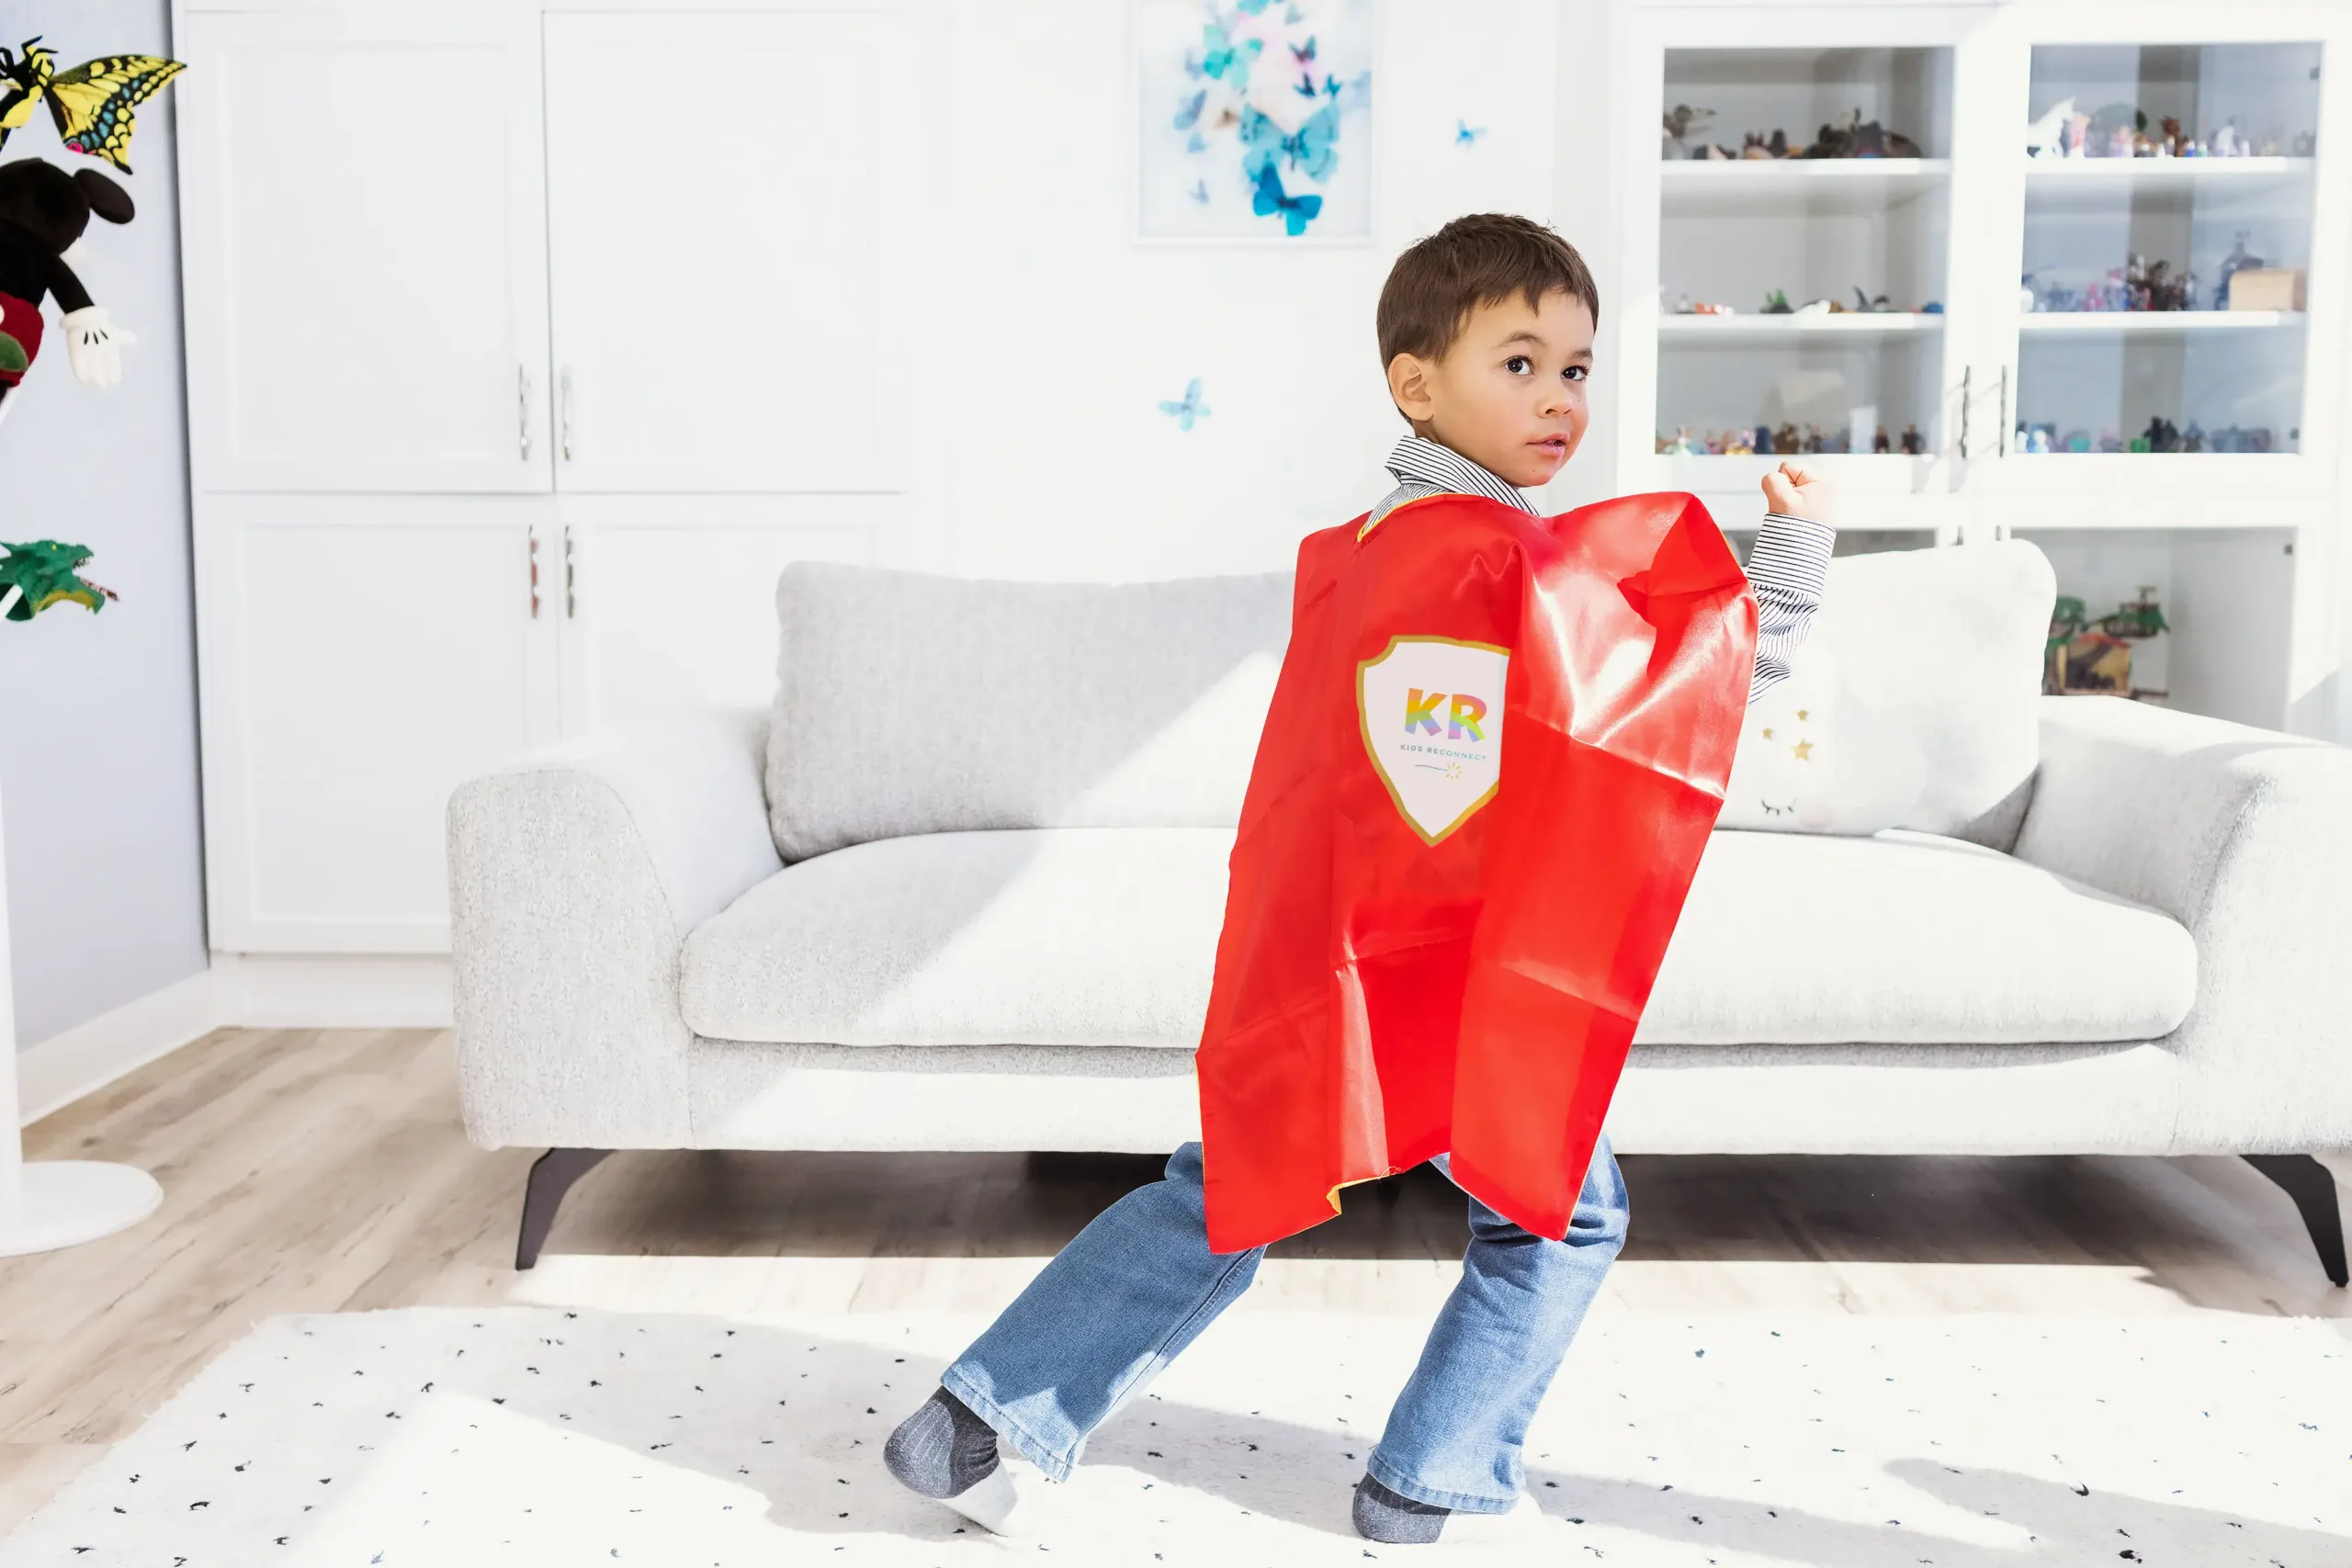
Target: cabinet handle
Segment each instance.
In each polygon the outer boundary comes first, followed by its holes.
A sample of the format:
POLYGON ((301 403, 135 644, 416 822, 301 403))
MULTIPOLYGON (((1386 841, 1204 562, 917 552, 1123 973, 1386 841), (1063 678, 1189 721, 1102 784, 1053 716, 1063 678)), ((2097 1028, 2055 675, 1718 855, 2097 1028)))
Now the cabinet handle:
POLYGON ((573 539, 571 525, 566 525, 563 530, 563 551, 564 590, 566 607, 565 614, 568 620, 576 617, 575 572, 573 539))
POLYGON ((518 363, 517 371, 517 405, 519 457, 526 462, 530 458, 532 446, 530 411, 530 387, 527 367, 518 363))
POLYGON ((1966 367, 1963 370, 1961 390, 1960 428, 1958 438, 1958 455, 1964 461, 1970 457, 1970 424, 1972 401, 1973 367, 1966 367))
POLYGON ((538 558, 539 547, 536 526, 527 529, 528 544, 528 570, 530 617, 535 620, 540 616, 541 600, 538 558))
POLYGON ((560 402, 560 455, 568 462, 572 459, 572 409, 573 398, 571 368, 567 367, 560 373, 559 390, 560 402))

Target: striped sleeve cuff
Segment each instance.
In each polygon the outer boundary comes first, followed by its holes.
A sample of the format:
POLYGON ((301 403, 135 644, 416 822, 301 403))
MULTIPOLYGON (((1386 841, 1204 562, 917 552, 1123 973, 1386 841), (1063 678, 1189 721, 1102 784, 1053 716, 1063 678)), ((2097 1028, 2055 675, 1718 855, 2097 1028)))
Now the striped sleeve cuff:
POLYGON ((1836 530, 1824 524, 1776 513, 1767 513, 1751 547, 1746 567, 1750 582, 1758 589, 1779 589, 1818 601, 1825 588, 1826 567, 1836 541, 1836 530))

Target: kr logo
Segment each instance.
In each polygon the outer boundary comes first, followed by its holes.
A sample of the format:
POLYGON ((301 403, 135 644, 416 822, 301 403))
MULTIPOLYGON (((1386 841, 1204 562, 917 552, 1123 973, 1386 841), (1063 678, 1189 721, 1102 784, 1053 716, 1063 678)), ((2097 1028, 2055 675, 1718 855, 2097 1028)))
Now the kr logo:
POLYGON ((1369 757, 1401 815, 1427 843, 1435 845, 1454 831, 1493 796, 1498 784, 1505 682, 1510 650, 1491 645, 1434 637, 1394 637, 1381 654, 1358 667, 1359 725, 1369 757))

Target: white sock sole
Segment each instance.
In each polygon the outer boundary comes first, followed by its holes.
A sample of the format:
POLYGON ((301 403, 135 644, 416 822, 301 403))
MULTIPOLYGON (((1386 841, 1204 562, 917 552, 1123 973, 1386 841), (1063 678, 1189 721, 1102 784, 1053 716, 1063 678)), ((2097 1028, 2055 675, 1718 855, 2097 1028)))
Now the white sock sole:
POLYGON ((943 1500, 947 1506, 998 1536, 1017 1537, 1031 1533, 1036 1511, 1026 1488, 1013 1474, 1010 1459, 1001 1459, 997 1468, 963 1492, 943 1500))

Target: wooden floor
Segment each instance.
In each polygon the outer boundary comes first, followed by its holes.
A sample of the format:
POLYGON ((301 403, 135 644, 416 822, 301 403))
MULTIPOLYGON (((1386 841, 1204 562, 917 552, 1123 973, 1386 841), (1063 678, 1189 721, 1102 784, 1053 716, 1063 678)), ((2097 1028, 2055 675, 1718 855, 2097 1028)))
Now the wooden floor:
MULTIPOLYGON (((479 1151, 461 1135, 449 1036, 438 1032, 221 1031, 28 1128, 27 1157, 123 1159, 153 1171, 166 1192, 161 1213, 121 1235, 61 1253, 0 1262, 0 1531, 14 1526, 258 1319, 279 1312, 517 1303, 722 1313, 806 1305, 873 1312, 999 1305, 1095 1213, 1158 1165, 1127 1156, 626 1154, 606 1161, 573 1190, 537 1270, 511 1269, 524 1173, 538 1150, 479 1151)), ((2189 1312, 2352 1316, 2352 1293, 2327 1285, 2289 1199, 2241 1161, 2226 1158, 1626 1156, 1621 1158, 1633 1201, 1630 1238, 1594 1314, 1713 1310, 1887 1314, 1966 1310, 2115 1314, 2189 1312)), ((1246 1304, 1256 1310, 1323 1303, 1377 1312, 1427 1313, 1443 1294, 1464 1235, 1462 1198, 1427 1170, 1274 1250, 1246 1304)))

